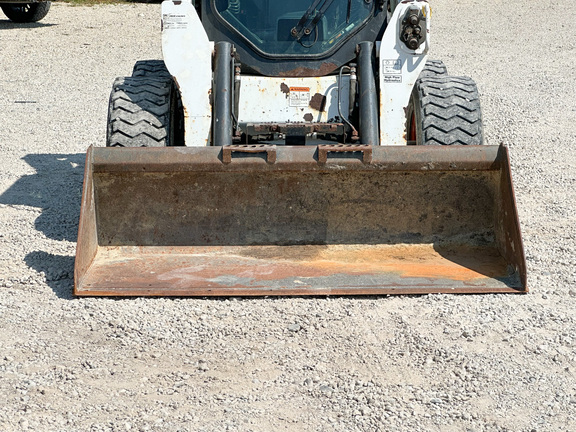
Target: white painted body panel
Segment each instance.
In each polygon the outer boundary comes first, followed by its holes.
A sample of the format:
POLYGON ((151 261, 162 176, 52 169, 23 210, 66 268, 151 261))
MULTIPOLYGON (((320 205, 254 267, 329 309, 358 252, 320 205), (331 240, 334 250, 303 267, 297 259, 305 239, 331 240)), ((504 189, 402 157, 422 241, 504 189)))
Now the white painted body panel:
MULTIPOLYGON (((426 62, 430 41, 430 6, 426 0, 413 0, 400 3, 396 8, 382 39, 377 45, 378 77, 380 89, 379 125, 381 145, 406 145, 406 110, 413 87, 426 62), (408 49, 399 39, 401 21, 409 8, 420 9, 426 18, 426 42, 416 51, 408 49)), ((215 43, 209 41, 201 22, 190 0, 184 0, 176 3, 170 0, 162 2, 162 45, 164 60, 169 71, 174 76, 181 93, 185 116, 185 142, 187 146, 201 146, 210 145, 210 134, 212 119, 212 108, 210 100, 212 84, 212 57, 215 43)), ((238 121, 242 123, 285 122, 326 122, 338 117, 338 76, 303 78, 283 78, 242 75, 241 80, 238 121), (316 93, 326 97, 323 112, 311 107, 310 102, 316 93)), ((342 113, 347 117, 349 100, 349 75, 343 75, 340 105, 342 113)))
POLYGON ((174 77, 180 90, 185 116, 185 142, 187 146, 209 146, 212 115, 212 107, 210 101, 212 85, 212 61, 213 43, 209 41, 206 33, 193 5, 190 0, 183 0, 179 2, 167 1, 162 2, 162 45, 164 61, 169 71, 174 77))
MULTIPOLYGON (((259 122, 325 122, 338 116, 338 76, 332 76, 305 78, 284 78, 253 76, 242 76, 239 104, 239 123, 259 122), (310 106, 311 100, 317 94, 315 101, 325 96, 324 110, 320 111, 310 106)), ((349 100, 349 77, 343 75, 340 104, 343 115, 347 117, 349 100)), ((318 109, 319 105, 312 104, 318 109)))
POLYGON ((380 145, 406 145, 406 108, 409 102, 411 93, 415 83, 426 62, 430 41, 430 7, 427 1, 411 1, 398 4, 383 37, 379 47, 378 65, 380 89, 380 145), (426 42, 416 51, 409 49, 399 38, 401 21, 410 8, 415 8, 421 10, 426 18, 426 42))

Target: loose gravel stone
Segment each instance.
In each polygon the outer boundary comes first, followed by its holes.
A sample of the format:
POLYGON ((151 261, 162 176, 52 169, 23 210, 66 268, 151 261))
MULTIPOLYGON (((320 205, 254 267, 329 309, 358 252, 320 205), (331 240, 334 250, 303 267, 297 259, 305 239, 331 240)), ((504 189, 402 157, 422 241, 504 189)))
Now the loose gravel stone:
POLYGON ((288 330, 291 332, 299 332, 297 331, 301 330, 301 326, 298 324, 292 324, 288 326, 288 330))

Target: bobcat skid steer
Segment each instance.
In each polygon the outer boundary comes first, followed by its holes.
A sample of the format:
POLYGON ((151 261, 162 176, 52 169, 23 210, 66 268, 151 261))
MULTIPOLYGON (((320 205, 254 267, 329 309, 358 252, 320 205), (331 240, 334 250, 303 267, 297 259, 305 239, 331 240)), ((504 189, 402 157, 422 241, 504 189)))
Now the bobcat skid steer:
POLYGON ((427 1, 343 0, 167 0, 162 5, 162 41, 164 61, 137 61, 132 76, 116 79, 110 99, 106 147, 88 149, 75 268, 75 294, 83 296, 175 296, 326 295, 526 292, 526 269, 507 152, 505 147, 484 146, 477 88, 470 78, 449 76, 443 63, 426 59, 431 44, 430 7, 427 1))

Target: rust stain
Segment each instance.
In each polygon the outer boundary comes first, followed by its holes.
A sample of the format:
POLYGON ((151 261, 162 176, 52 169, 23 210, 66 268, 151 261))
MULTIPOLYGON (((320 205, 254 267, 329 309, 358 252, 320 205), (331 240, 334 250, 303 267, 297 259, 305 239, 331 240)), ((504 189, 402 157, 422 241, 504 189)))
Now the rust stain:
POLYGON ((465 246, 454 246, 445 249, 436 247, 431 244, 422 244, 416 245, 401 244, 397 245, 347 245, 287 247, 246 248, 243 252, 243 256, 272 261, 269 265, 273 268, 274 278, 288 276, 283 270, 293 270, 296 264, 299 269, 299 275, 308 277, 329 276, 337 273, 358 274, 371 274, 394 273, 407 278, 442 278, 463 281, 481 278, 502 276, 506 274, 506 264, 498 252, 489 248, 465 246))
POLYGON ((356 250, 347 249, 340 251, 336 249, 328 249, 322 253, 318 259, 304 264, 330 273, 342 268, 345 262, 346 273, 352 274, 389 273, 395 273, 405 278, 421 278, 446 279, 464 281, 489 277, 494 278, 506 274, 506 265, 499 254, 495 254, 481 248, 458 246, 439 252, 431 245, 395 245, 380 247, 360 247, 356 250))
MULTIPOLYGON (((214 247, 110 247, 99 251, 78 293, 88 295, 204 295, 231 294, 233 290, 254 295, 266 293, 279 295, 283 292, 306 294, 316 294, 315 287, 322 278, 344 277, 348 282, 338 288, 342 293, 354 293, 348 284, 361 276, 369 276, 373 282, 365 287, 371 294, 381 290, 399 293, 406 289, 411 293, 418 293, 420 284, 438 283, 461 288, 445 288, 450 292, 464 292, 465 287, 483 291, 483 282, 492 278, 506 277, 507 268, 505 261, 495 249, 482 247, 454 246, 439 251, 437 246, 431 244, 355 245, 258 246, 214 247), (278 283, 289 285, 274 289, 278 283), (296 285, 290 285, 292 279, 296 285)), ((422 292, 448 292, 432 287, 422 292)))
POLYGON ((122 275, 115 275, 120 278, 138 279, 152 271, 162 280, 190 280, 204 281, 232 274, 238 277, 265 280, 275 280, 293 277, 323 277, 341 273, 353 275, 362 275, 392 273, 404 278, 440 278, 462 281, 503 276, 506 272, 506 263, 498 252, 491 248, 458 245, 441 249, 431 244, 359 245, 303 246, 207 247, 155 248, 126 247, 122 248, 110 247, 98 260, 100 264, 109 267, 113 263, 122 275), (138 275, 129 275, 134 270, 138 275))
POLYGON ((304 120, 308 122, 312 122, 313 120, 313 115, 310 113, 306 113, 304 116, 304 120))
POLYGON ((312 96, 309 105, 311 108, 321 112, 324 112, 326 103, 326 96, 323 95, 319 93, 317 93, 312 96))
POLYGON ((290 91, 290 90, 289 86, 284 83, 281 83, 280 88, 282 93, 284 93, 286 98, 288 98, 290 91))
POLYGON ((299 67, 282 73, 283 76, 290 77, 314 77, 323 76, 327 75, 336 70, 338 66, 333 63, 322 63, 318 69, 309 68, 303 67, 299 67))

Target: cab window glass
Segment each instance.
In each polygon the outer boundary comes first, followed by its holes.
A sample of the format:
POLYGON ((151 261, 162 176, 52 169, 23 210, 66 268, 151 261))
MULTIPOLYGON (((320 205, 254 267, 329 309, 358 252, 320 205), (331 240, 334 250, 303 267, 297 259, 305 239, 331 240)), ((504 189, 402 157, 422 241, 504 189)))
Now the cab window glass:
POLYGON ((272 55, 299 55, 320 54, 331 49, 357 30, 371 15, 374 1, 355 0, 215 0, 216 10, 226 22, 262 52, 272 55))

